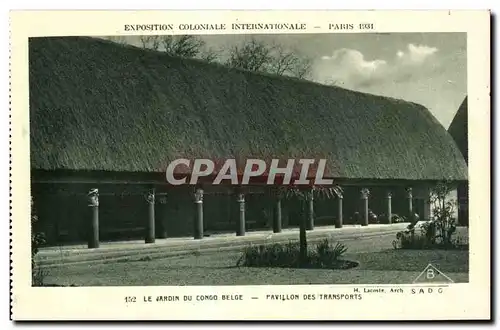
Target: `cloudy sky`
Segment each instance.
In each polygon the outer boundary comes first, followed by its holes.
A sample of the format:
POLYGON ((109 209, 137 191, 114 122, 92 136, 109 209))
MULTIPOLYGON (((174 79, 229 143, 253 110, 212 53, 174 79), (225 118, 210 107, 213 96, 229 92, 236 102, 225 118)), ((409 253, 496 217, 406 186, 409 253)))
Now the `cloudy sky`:
MULTIPOLYGON (((427 107, 447 129, 466 94, 466 33, 392 33, 390 34, 312 34, 290 35, 223 35, 202 37, 208 47, 221 52, 223 57, 226 50, 251 38, 281 45, 286 48, 293 49, 313 60, 311 79, 321 83, 332 84, 360 91, 403 99, 421 104, 427 107)), ((131 37, 127 42, 139 45, 138 37, 131 37)))

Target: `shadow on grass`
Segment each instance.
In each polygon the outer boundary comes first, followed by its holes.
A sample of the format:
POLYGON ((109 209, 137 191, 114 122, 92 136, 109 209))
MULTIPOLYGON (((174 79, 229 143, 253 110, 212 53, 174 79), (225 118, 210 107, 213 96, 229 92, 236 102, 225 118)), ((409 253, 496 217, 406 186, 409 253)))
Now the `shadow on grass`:
POLYGON ((230 268, 251 268, 255 269, 264 268, 269 268, 292 269, 312 269, 316 270, 320 269, 325 270, 345 270, 355 268, 360 264, 358 262, 349 260, 339 260, 333 264, 326 265, 316 264, 307 264, 299 265, 301 264, 287 265, 253 265, 249 266, 243 265, 237 265, 230 268))

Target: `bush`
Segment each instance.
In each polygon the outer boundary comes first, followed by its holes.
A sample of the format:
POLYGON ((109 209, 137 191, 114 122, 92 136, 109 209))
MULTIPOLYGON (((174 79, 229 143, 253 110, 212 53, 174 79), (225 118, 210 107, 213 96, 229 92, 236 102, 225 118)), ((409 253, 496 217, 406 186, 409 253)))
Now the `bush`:
POLYGON ((393 240, 393 245, 395 249, 427 249, 432 248, 432 244, 430 244, 429 240, 426 236, 419 233, 415 233, 415 228, 409 229, 397 233, 395 242, 393 240))
POLYGON ((332 244, 325 238, 324 240, 317 244, 314 250, 308 252, 306 263, 301 263, 300 258, 300 246, 299 242, 290 242, 286 244, 260 245, 247 247, 238 261, 236 266, 257 267, 271 267, 294 268, 343 268, 346 261, 341 258, 348 249, 341 243, 332 244))
POLYGON ((335 268, 341 258, 348 249, 342 244, 338 243, 334 246, 326 239, 325 239, 317 245, 315 250, 310 252, 308 258, 311 264, 319 266, 321 268, 335 268))
POLYGON ((433 189, 431 202, 435 205, 433 212, 433 217, 435 237, 439 244, 448 245, 453 245, 452 237, 456 231, 456 221, 454 214, 456 204, 456 200, 446 200, 446 197, 451 190, 450 186, 444 183, 439 184, 433 189))
POLYGON ((409 228, 403 231, 397 233, 396 238, 392 243, 395 249, 459 249, 463 247, 459 238, 446 240, 441 239, 441 235, 439 234, 437 229, 438 225, 436 221, 429 221, 416 228, 409 228))
POLYGON ((405 231, 397 233, 396 239, 393 243, 394 248, 399 249, 453 249, 461 247, 458 239, 451 239, 456 231, 456 219, 453 217, 455 201, 446 201, 446 198, 451 190, 451 186, 446 183, 439 183, 432 191, 431 203, 435 206, 433 211, 432 220, 428 221, 417 227, 418 217, 417 216, 405 231), (421 231, 416 231, 418 227, 421 231))

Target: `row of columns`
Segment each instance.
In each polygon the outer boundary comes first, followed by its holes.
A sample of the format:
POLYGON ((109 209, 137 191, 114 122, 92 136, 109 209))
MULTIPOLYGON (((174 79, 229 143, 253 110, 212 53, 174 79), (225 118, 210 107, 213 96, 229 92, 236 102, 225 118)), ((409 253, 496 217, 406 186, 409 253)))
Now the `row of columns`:
MULTIPOLYGON (((89 206, 91 210, 91 218, 90 227, 88 241, 88 248, 98 248, 100 244, 99 235, 99 192, 97 188, 94 188, 89 191, 87 195, 88 196, 89 206)), ((148 214, 146 226, 145 243, 154 243, 156 234, 155 231, 155 189, 150 189, 145 196, 145 198, 148 204, 148 214)))
MULTIPOLYGON (((99 248, 99 194, 98 189, 91 189, 88 193, 89 206, 92 214, 90 233, 88 243, 89 248, 99 248)), ((155 190, 151 189, 147 193, 145 197, 148 204, 148 214, 146 226, 145 243, 155 243, 155 190)), ((196 208, 194 223, 194 239, 202 239, 204 236, 203 223, 203 199, 204 191, 201 189, 196 189, 194 196, 194 201, 196 208)), ((237 193, 237 201, 239 205, 239 215, 236 227, 236 236, 244 236, 246 231, 245 224, 245 195, 242 193, 237 193)), ((278 233, 282 231, 282 198, 277 194, 275 197, 273 215, 273 232, 278 233)), ((369 222, 369 199, 370 191, 366 188, 361 189, 362 209, 362 226, 368 226, 369 222)), ((306 230, 314 230, 314 200, 313 189, 307 195, 307 215, 306 230)), ((338 210, 338 214, 334 224, 336 228, 342 228, 343 224, 343 195, 337 196, 338 210)), ((392 211, 392 195, 389 191, 386 196, 387 204, 387 211, 388 223, 391 223, 392 211)), ((409 215, 413 215, 413 203, 412 188, 407 188, 408 207, 409 215)))

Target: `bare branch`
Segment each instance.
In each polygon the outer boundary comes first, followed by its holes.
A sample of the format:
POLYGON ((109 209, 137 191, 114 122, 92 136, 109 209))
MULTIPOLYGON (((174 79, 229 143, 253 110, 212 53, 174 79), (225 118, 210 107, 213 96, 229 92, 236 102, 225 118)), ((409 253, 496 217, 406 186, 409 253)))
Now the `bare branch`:
POLYGON ((213 62, 217 60, 220 55, 212 49, 204 50, 205 42, 196 36, 190 35, 186 35, 176 36, 168 35, 166 36, 141 36, 140 41, 143 48, 152 49, 158 51, 162 51, 172 56, 188 58, 198 58, 207 62, 213 62))
POLYGON ((203 60, 210 63, 216 62, 219 58, 219 54, 211 48, 210 49, 203 51, 198 57, 203 60))
POLYGON ((280 45, 270 45, 253 39, 241 46, 236 46, 231 49, 229 58, 225 64, 231 67, 236 67, 251 71, 267 72, 277 75, 282 75, 291 76, 303 79, 307 77, 311 70, 311 63, 310 59, 300 56, 296 51, 286 49, 280 45))
POLYGON ((180 36, 164 36, 161 41, 163 47, 165 52, 173 56, 183 57, 190 58, 195 58, 200 54, 202 50, 205 45, 204 41, 192 35, 184 35, 180 36))
POLYGON ((312 70, 312 60, 309 58, 297 58, 297 63, 296 63, 291 71, 292 72, 292 76, 294 76, 300 79, 305 79, 309 78, 310 75, 312 70))
POLYGON ((236 46, 231 49, 229 58, 226 63, 228 66, 240 68, 251 71, 265 71, 265 67, 270 61, 270 49, 264 44, 252 39, 250 42, 246 43, 242 46, 236 46))

